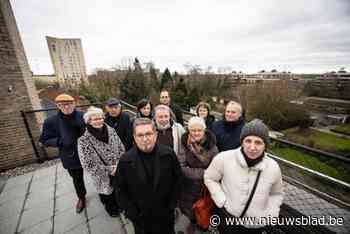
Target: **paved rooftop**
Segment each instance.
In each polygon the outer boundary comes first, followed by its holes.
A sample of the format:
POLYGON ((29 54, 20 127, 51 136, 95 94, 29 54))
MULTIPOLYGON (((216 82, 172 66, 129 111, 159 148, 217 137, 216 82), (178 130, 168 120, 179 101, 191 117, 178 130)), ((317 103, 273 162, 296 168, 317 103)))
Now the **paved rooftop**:
MULTIPOLYGON (((123 217, 111 218, 104 209, 94 188, 89 176, 85 175, 85 181, 87 189, 87 208, 80 214, 76 214, 75 209, 76 197, 73 184, 69 175, 63 168, 60 163, 55 165, 19 176, 8 179, 0 195, 0 234, 19 233, 45 234, 69 233, 103 234, 106 233, 133 233, 131 224, 123 217)), ((319 217, 322 215, 330 215, 334 217, 344 217, 344 225, 333 227, 327 227, 331 230, 338 233, 350 233, 350 215, 349 211, 342 209, 327 202, 311 194, 288 183, 284 183, 286 196, 284 202, 295 209, 304 214, 319 217)), ((176 231, 182 231, 185 224, 184 218, 180 218, 176 225, 176 231)))

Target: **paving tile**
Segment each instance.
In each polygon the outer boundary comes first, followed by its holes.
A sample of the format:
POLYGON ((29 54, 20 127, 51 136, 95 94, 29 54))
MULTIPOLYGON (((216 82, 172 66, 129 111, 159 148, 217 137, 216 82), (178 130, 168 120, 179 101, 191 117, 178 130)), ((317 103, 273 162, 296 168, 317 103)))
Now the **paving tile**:
POLYGON ((16 217, 20 212, 21 211, 23 206, 24 198, 21 197, 1 204, 0 205, 0 223, 4 221, 5 219, 10 218, 16 217))
POLYGON ((66 181, 68 182, 56 184, 56 194, 55 192, 56 197, 59 197, 68 193, 72 193, 72 192, 76 193, 75 192, 74 186, 72 181, 66 181))
POLYGON ((87 204, 87 212, 88 218, 89 220, 104 212, 106 212, 105 209, 98 196, 94 196, 96 197, 89 197, 87 204))
POLYGON ((63 233, 66 234, 90 234, 88 230, 87 225, 88 224, 84 223, 82 224, 81 224, 72 228, 69 230, 63 233))
POLYGON ((37 170, 34 172, 33 173, 33 180, 36 180, 49 177, 54 177, 56 173, 56 167, 48 167, 46 168, 37 170))
POLYGON ((53 218, 49 219, 36 225, 29 228, 25 229, 20 232, 20 234, 51 234, 52 232, 53 224, 52 219, 53 218))
POLYGON ((17 224, 20 215, 19 213, 14 216, 10 218, 4 219, 6 220, 1 220, 0 225, 0 233, 2 234, 6 234, 15 233, 17 224))
POLYGON ((48 188, 54 189, 55 183, 55 178, 53 177, 41 177, 40 179, 34 180, 32 181, 30 189, 30 193, 37 193, 48 188))
POLYGON ((113 218, 104 213, 101 213, 101 214, 97 216, 90 220, 89 219, 89 223, 91 234, 111 234, 118 233, 122 234, 126 233, 124 228, 119 217, 113 218))
POLYGON ((11 188, 11 189, 3 191, 0 195, 0 204, 19 198, 23 198, 24 199, 26 192, 27 194, 28 183, 24 184, 21 184, 17 186, 11 188))
POLYGON ((84 223, 86 223, 85 211, 84 211, 79 214, 75 213, 75 208, 73 209, 69 209, 59 213, 55 214, 54 219, 54 233, 56 234, 63 233, 70 230, 74 227, 84 223))
POLYGON ((6 182, 5 186, 3 190, 3 192, 9 190, 10 190, 15 187, 29 183, 32 177, 32 172, 20 176, 9 178, 6 182))
POLYGON ((53 204, 54 196, 54 188, 47 188, 49 189, 38 191, 33 193, 29 193, 25 204, 25 210, 28 210, 32 208, 44 206, 48 206, 49 202, 53 204))
POLYGON ((56 214, 64 211, 70 209, 74 208, 77 201, 77 199, 76 195, 74 191, 69 192, 71 193, 66 193, 60 196, 56 196, 55 213, 56 214))
POLYGON ((26 229, 49 219, 53 216, 53 199, 52 201, 44 203, 40 206, 31 208, 32 209, 24 210, 19 228, 19 231, 26 229))

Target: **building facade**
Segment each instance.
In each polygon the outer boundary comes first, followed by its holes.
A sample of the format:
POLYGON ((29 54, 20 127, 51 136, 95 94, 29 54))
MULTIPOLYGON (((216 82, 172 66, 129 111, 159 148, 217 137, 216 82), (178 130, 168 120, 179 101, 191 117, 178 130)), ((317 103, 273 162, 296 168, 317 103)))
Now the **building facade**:
POLYGON ((86 67, 85 62, 81 40, 79 39, 63 39, 51 37, 47 36, 46 38, 49 50, 52 63, 54 68, 55 74, 60 85, 66 87, 74 87, 78 85, 82 82, 88 82, 86 71, 86 67))
POLYGON ((32 141, 28 133, 27 128, 31 129, 32 137, 35 138, 39 135, 39 127, 44 118, 39 113, 35 114, 27 115, 27 122, 24 122, 23 114, 27 111, 42 108, 39 100, 22 42, 17 26, 15 18, 9 0, 0 0, 0 79, 1 83, 0 96, 0 171, 35 161, 38 156, 33 145, 36 141, 32 141))

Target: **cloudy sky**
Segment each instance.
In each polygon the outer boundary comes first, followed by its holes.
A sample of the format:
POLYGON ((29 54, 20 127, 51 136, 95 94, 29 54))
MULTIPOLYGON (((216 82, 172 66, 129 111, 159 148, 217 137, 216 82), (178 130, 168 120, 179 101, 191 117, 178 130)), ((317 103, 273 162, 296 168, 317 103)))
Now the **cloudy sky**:
POLYGON ((345 67, 348 72, 350 68, 350 0, 295 0, 291 1, 271 0, 155 0, 130 0, 126 1, 110 0, 89 1, 77 0, 44 1, 40 0, 11 0, 13 9, 31 68, 35 74, 49 74, 53 72, 45 37, 50 36, 62 38, 81 38, 83 46, 88 73, 92 72, 96 68, 110 68, 116 65, 125 64, 128 59, 137 56, 142 63, 152 61, 162 70, 167 66, 172 70, 185 71, 184 64, 200 65, 203 69, 211 65, 214 71, 225 68, 252 73, 263 69, 268 70, 274 69, 296 72, 313 72, 320 73, 345 67))

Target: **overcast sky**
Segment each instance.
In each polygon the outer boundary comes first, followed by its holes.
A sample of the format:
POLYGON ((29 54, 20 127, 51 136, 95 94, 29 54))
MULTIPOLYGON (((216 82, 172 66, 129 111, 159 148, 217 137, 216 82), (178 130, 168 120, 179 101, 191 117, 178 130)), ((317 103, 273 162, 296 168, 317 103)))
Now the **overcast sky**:
POLYGON ((161 0, 129 0, 125 1, 111 0, 101 0, 97 1, 77 0, 44 1, 40 0, 11 0, 13 9, 31 68, 35 74, 49 74, 53 73, 45 36, 64 38, 81 38, 83 46, 88 73, 92 72, 95 68, 110 68, 118 64, 122 64, 130 58, 137 56, 142 63, 152 61, 162 70, 168 66, 172 72, 175 70, 184 71, 184 63, 197 64, 204 68, 212 65, 214 72, 220 67, 230 67, 234 70, 252 73, 263 69, 268 70, 274 69, 295 72, 314 72, 321 73, 345 67, 348 72, 350 68, 350 0, 295 0, 291 1, 271 0, 161 0))

